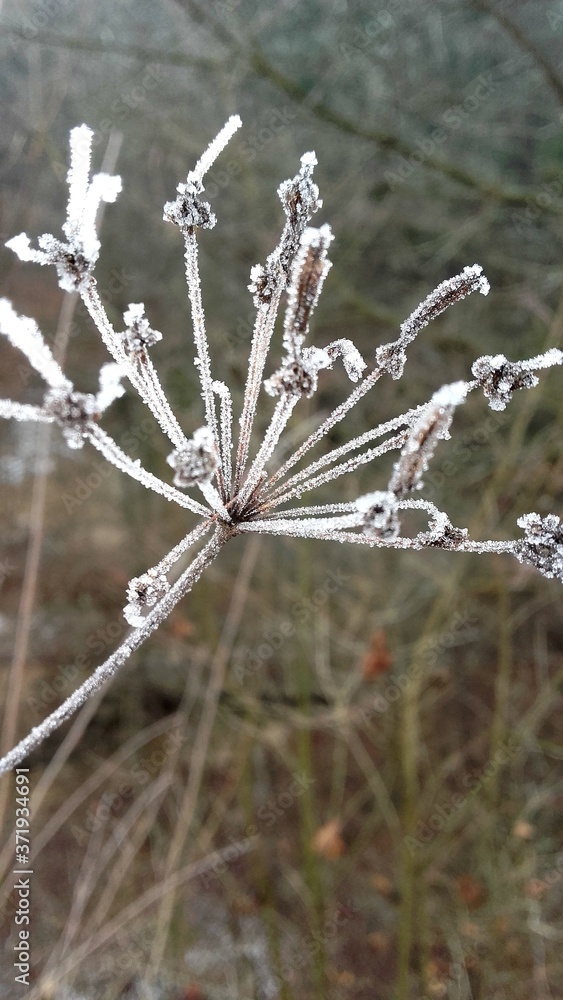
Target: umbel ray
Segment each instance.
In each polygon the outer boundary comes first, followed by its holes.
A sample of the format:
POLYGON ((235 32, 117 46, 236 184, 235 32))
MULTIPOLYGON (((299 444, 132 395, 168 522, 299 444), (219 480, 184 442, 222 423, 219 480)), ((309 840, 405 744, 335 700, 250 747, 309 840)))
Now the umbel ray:
POLYGON ((65 374, 32 319, 18 315, 6 299, 0 300, 0 330, 26 357, 48 385, 40 406, 2 399, 0 417, 58 424, 69 447, 80 448, 87 442, 126 475, 197 516, 197 523, 160 562, 130 582, 124 614, 131 629, 119 648, 63 703, 0 761, 0 773, 17 765, 110 678, 170 613, 233 536, 255 532, 399 549, 439 548, 459 552, 506 553, 563 582, 563 526, 557 516, 528 513, 517 520, 524 536, 512 541, 477 540, 422 495, 423 478, 439 441, 449 437, 454 411, 476 390, 481 390, 494 410, 503 410, 516 390, 537 386, 537 371, 563 363, 563 352, 554 348, 526 361, 510 361, 502 354, 476 359, 469 379, 440 387, 431 399, 326 452, 307 465, 303 460, 383 377, 401 378, 409 345, 434 318, 473 292, 489 293, 489 284, 478 264, 439 284, 402 324, 396 340, 378 347, 368 365, 351 341, 343 337, 321 348, 310 343, 309 324, 331 264, 327 256, 333 237, 329 225, 309 225, 322 203, 313 176, 316 158, 313 152, 303 154, 297 174, 277 189, 286 219, 279 242, 264 264, 252 267, 249 285, 256 311, 237 441, 233 441, 233 405, 229 386, 213 377, 201 293, 197 236, 217 223, 210 206, 202 197, 206 173, 241 124, 239 116, 232 116, 164 207, 164 219, 178 226, 184 242, 185 269, 204 415, 202 425, 188 437, 173 413, 150 357, 151 349, 163 336, 151 326, 142 303, 129 304, 120 331, 113 328, 98 291, 94 271, 100 248, 95 219, 101 202, 114 202, 121 188, 121 178, 102 173, 89 176, 93 133, 85 124, 70 131, 69 205, 61 239, 49 234, 40 236, 35 250, 23 232, 7 244, 22 260, 55 265, 61 289, 79 294, 113 360, 101 367, 97 394, 80 392, 65 374), (125 453, 100 424, 105 411, 125 390, 126 380, 141 397, 169 441, 172 484, 158 478, 125 453), (322 371, 341 361, 353 386, 349 395, 277 466, 276 449, 300 399, 314 397, 322 371), (386 488, 345 502, 301 504, 301 498, 393 450, 398 453, 386 488), (274 375, 263 377, 278 313, 283 309, 283 355, 274 375), (271 414, 258 448, 250 448, 259 400, 271 414), (403 531, 403 511, 420 510, 428 521, 425 529, 413 535, 403 531), (194 557, 173 583, 170 579, 174 565, 189 549, 194 557))

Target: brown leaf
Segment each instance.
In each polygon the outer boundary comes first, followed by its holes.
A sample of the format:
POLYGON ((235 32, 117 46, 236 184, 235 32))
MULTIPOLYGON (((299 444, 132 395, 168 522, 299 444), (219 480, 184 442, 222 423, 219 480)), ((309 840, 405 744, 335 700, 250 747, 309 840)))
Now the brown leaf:
POLYGON ((529 840, 533 838, 535 831, 534 827, 528 822, 524 820, 517 820, 514 824, 512 832, 515 837, 519 839, 529 840))
POLYGON ((173 616, 170 621, 169 626, 171 632, 174 637, 181 640, 191 637, 194 632, 194 624, 187 619, 181 616, 173 616))
POLYGON ((341 834, 341 821, 337 818, 328 822, 317 830, 312 840, 312 849, 318 854, 320 854, 328 860, 334 860, 340 857, 344 853, 346 846, 341 834))
POLYGON ((388 897, 392 895, 394 890, 393 882, 385 875, 381 873, 377 873, 372 876, 371 883, 379 894, 388 897))
POLYGON ((386 637, 384 630, 378 630, 371 636, 370 647, 363 660, 362 665, 362 676, 365 681, 370 681, 389 670, 393 663, 393 658, 391 653, 388 648, 386 637))
POLYGON ((191 983, 184 989, 184 993, 182 995, 182 1000, 205 1000, 205 996, 197 983, 191 983))
POLYGON ((378 954, 383 953, 388 951, 391 945, 391 935, 380 931, 369 932, 366 939, 371 948, 378 954))
POLYGON ((457 877, 457 889, 459 895, 468 908, 473 909, 478 908, 485 901, 487 893, 485 887, 469 873, 465 873, 457 877))

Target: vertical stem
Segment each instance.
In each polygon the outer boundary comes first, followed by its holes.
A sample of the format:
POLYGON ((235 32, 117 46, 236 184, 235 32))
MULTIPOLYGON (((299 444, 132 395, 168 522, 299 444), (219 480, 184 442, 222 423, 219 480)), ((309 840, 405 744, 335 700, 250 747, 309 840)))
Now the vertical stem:
POLYGON ((403 784, 403 840, 401 850, 401 900, 398 951, 397 1000, 407 1000, 410 996, 410 970, 413 935, 416 868, 415 857, 407 845, 411 842, 406 838, 414 838, 417 824, 419 787, 418 780, 419 724, 418 705, 423 671, 417 668, 416 651, 411 665, 416 669, 409 669, 407 685, 404 692, 404 698, 400 737, 400 753, 403 784))
POLYGON ((283 287, 280 279, 267 309, 263 310, 259 307, 254 329, 250 353, 248 372, 244 395, 243 408, 240 420, 239 440, 235 468, 233 494, 237 493, 242 482, 249 454, 251 437, 259 392, 266 358, 274 327, 283 287))
MULTIPOLYGON (((292 1000, 292 995, 282 973, 281 940, 278 925, 276 899, 274 889, 275 881, 268 872, 267 857, 268 849, 261 837, 255 852, 255 860, 252 871, 261 906, 261 912, 266 928, 266 934, 272 958, 274 970, 279 984, 279 1000, 292 1000)), ((247 822, 247 830, 254 825, 255 808, 253 798, 253 789, 255 785, 255 779, 252 764, 252 748, 249 748, 246 757, 245 769, 241 781, 239 796, 247 822)))
MULTIPOLYGON (((509 596, 504 582, 501 578, 498 587, 498 647, 497 670, 495 682, 495 705, 493 721, 491 728, 490 751, 490 759, 494 761, 497 753, 506 739, 507 733, 507 718, 510 690, 510 675, 512 658, 509 596)), ((491 814, 494 815, 498 799, 499 768, 495 766, 492 770, 491 780, 488 784, 488 795, 491 814)))
MULTIPOLYGON (((199 269, 199 257, 197 240, 194 233, 184 233, 186 276, 189 298, 191 306, 194 340, 198 357, 197 363, 202 397, 204 403, 206 422, 212 433, 215 440, 217 448, 220 454, 220 438, 217 420, 214 395, 212 385, 211 366, 202 299, 199 269)), ((220 465, 216 473, 222 499, 226 496, 224 486, 222 469, 220 465)))
POLYGON ((418 818, 420 788, 418 770, 420 751, 420 724, 419 707, 421 691, 426 678, 423 655, 429 637, 434 633, 449 611, 461 572, 460 566, 454 568, 430 611, 424 628, 416 644, 407 672, 407 681, 404 692, 399 737, 400 742, 399 751, 403 784, 403 801, 402 808, 403 838, 400 857, 401 871, 401 899, 398 941, 398 964, 396 986, 396 1000, 410 1000, 411 992, 410 986, 413 945, 420 937, 417 914, 424 912, 424 884, 419 862, 409 848, 410 838, 415 838, 418 818))
MULTIPOLYGON (((322 933, 324 918, 324 904, 318 857, 313 850, 312 842, 316 826, 315 806, 312 789, 314 782, 308 779, 306 788, 299 800, 301 837, 305 876, 312 901, 312 927, 320 947, 315 950, 313 973, 315 988, 315 996, 320 1000, 325 1000, 327 987, 326 978, 326 951, 322 933)), ((296 676, 299 707, 304 716, 309 717, 311 709, 311 682, 309 657, 305 657, 300 661, 296 658, 297 671, 296 676)), ((299 773, 312 780, 313 770, 311 744, 311 729, 307 725, 299 728, 298 739, 298 757, 299 773)), ((313 562, 309 552, 310 544, 308 540, 301 548, 300 557, 300 578, 302 593, 309 592, 311 588, 312 576, 311 569, 313 562)))

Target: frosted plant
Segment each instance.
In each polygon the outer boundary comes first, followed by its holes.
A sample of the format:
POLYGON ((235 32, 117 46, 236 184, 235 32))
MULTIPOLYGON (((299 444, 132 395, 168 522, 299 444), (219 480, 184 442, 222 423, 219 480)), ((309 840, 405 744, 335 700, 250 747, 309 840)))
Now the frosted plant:
POLYGON ((114 201, 121 186, 119 178, 97 173, 90 179, 91 131, 84 125, 71 131, 68 211, 63 230, 66 242, 45 234, 34 250, 23 233, 6 244, 23 260, 55 265, 61 288, 79 293, 113 360, 101 368, 98 394, 80 393, 63 373, 32 319, 18 316, 7 300, 0 300, 0 330, 23 353, 48 385, 41 406, 0 400, 0 417, 58 423, 70 448, 91 444, 124 473, 199 517, 198 522, 163 559, 129 584, 124 614, 132 629, 119 647, 69 698, 0 761, 0 772, 12 768, 80 707, 155 630, 233 536, 251 532, 324 539, 376 547, 509 553, 548 576, 563 580, 563 526, 557 516, 529 513, 517 520, 525 535, 516 541, 478 541, 422 495, 425 473, 440 441, 448 438, 455 411, 474 390, 481 389, 494 410, 504 409, 515 390, 536 386, 538 370, 563 363, 563 353, 555 348, 527 361, 509 362, 504 355, 481 357, 472 366, 473 379, 443 386, 427 401, 310 461, 306 457, 385 374, 399 380, 405 367, 408 346, 433 319, 474 291, 487 295, 490 285, 477 264, 438 285, 403 324, 395 341, 378 347, 370 367, 347 338, 319 347, 308 343, 311 319, 331 264, 327 256, 333 237, 329 226, 311 227, 311 220, 322 204, 314 178, 315 153, 305 153, 296 176, 277 189, 286 218, 280 241, 264 264, 253 267, 249 278, 256 311, 236 452, 233 446, 233 407, 229 387, 213 378, 202 303, 198 261, 198 233, 216 224, 210 205, 202 199, 206 172, 242 123, 237 115, 230 119, 164 208, 164 219, 179 227, 184 242, 186 275, 204 414, 203 423, 188 438, 170 408, 149 354, 162 335, 151 327, 142 303, 132 303, 124 315, 124 330, 114 330, 98 293, 93 271, 100 250, 95 218, 101 201, 114 201), (104 412, 123 391, 125 379, 138 392, 171 443, 168 465, 174 470, 172 484, 160 480, 127 455, 99 425, 104 412), (274 461, 276 448, 299 400, 314 396, 321 372, 340 360, 354 386, 349 394, 277 468, 274 461), (291 506, 304 496, 393 450, 399 453, 386 487, 352 501, 291 506), (266 362, 282 298, 285 302, 282 363, 265 381, 266 362), (261 443, 253 449, 252 437, 261 386, 276 400, 261 443), (419 510, 428 521, 425 530, 403 534, 401 519, 406 510, 419 510), (194 557, 172 583, 174 564, 190 549, 194 557))

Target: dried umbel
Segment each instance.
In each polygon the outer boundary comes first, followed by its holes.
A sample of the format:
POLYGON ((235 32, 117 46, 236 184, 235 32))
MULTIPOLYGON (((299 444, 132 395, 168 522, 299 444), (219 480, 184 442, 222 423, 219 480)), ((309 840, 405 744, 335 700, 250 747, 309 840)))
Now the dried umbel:
POLYGON ((80 447, 88 441, 126 475, 197 515, 198 522, 163 559, 129 584, 125 615, 132 629, 118 649, 53 713, 0 762, 2 772, 14 766, 103 685, 162 622, 233 535, 254 532, 322 539, 379 547, 509 553, 546 575, 563 581, 563 529, 558 517, 529 513, 519 519, 525 538, 514 541, 478 541, 422 495, 425 473, 441 440, 448 438, 456 410, 474 390, 481 389, 493 409, 504 409, 515 390, 537 385, 537 371, 563 362, 563 353, 555 348, 527 361, 509 361, 502 355, 480 357, 472 367, 473 379, 444 386, 427 401, 306 463, 306 457, 384 376, 402 377, 409 345, 430 321, 473 292, 488 293, 489 285, 478 264, 439 284, 402 325, 397 340, 378 347, 368 362, 345 337, 323 347, 309 343, 312 316, 331 265, 327 254, 333 238, 329 225, 311 226, 312 216, 323 206, 313 176, 316 158, 312 151, 303 155, 297 175, 281 184, 278 192, 286 218, 280 241, 263 265, 254 265, 249 278, 256 314, 236 450, 233 446, 233 407, 229 387, 213 377, 201 293, 198 259, 198 234, 217 223, 209 204, 203 200, 205 174, 241 124, 236 115, 222 129, 164 209, 164 218, 179 228, 183 241, 196 356, 205 420, 188 437, 173 413, 149 355, 162 336, 152 328, 142 303, 132 303, 124 315, 125 330, 118 333, 110 323, 93 274, 100 246, 96 230, 96 214, 101 201, 115 201, 121 180, 101 173, 90 179, 90 156, 93 134, 85 125, 71 131, 71 159, 65 241, 44 234, 35 251, 24 233, 7 243, 24 260, 55 265, 62 289, 79 293, 113 360, 100 371, 100 390, 96 395, 79 392, 62 371, 33 320, 17 315, 8 301, 0 299, 0 329, 26 356, 48 386, 41 405, 0 400, 0 417, 58 423, 70 447, 80 447), (140 396, 173 446, 167 461, 174 471, 173 483, 162 481, 128 456, 100 426, 105 410, 122 392, 125 379, 140 396), (340 357, 353 386, 349 394, 279 466, 274 462, 276 448, 298 403, 315 395, 320 374, 340 357), (399 453, 386 487, 352 501, 291 505, 296 500, 393 450, 399 453), (262 386, 276 400, 262 440, 251 459, 251 440, 262 386), (284 299, 283 356, 273 374, 263 380, 277 314, 284 299), (401 511, 418 509, 427 520, 427 527, 413 536, 402 532, 401 511), (188 550, 197 551, 186 569, 172 582, 175 563, 188 550))

